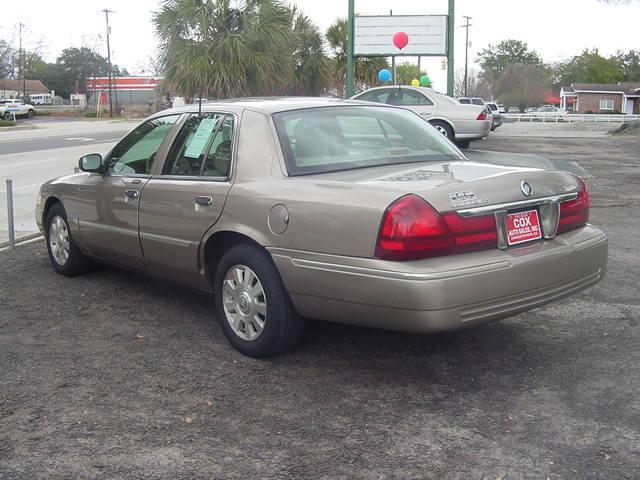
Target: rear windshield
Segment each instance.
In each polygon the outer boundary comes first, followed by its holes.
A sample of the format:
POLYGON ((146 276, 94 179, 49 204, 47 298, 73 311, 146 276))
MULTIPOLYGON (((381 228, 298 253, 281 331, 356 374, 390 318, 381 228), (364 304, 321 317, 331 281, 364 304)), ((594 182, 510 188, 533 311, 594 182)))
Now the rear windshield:
POLYGON ((303 109, 273 114, 274 121, 290 175, 320 173, 359 168, 395 164, 432 161, 459 160, 463 158, 449 141, 418 115, 408 110, 373 106, 343 106, 303 109))

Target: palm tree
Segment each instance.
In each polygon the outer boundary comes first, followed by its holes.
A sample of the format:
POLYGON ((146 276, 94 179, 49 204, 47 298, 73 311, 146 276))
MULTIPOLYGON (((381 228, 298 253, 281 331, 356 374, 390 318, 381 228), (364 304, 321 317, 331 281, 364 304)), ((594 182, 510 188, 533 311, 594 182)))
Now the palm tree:
POLYGON ((316 96, 321 95, 325 92, 330 73, 330 63, 324 52, 324 39, 318 27, 294 6, 291 10, 292 16, 292 31, 296 47, 293 53, 293 58, 295 73, 295 83, 289 93, 299 95, 309 95, 316 96))
POLYGON ((166 85, 177 94, 190 98, 201 96, 211 98, 275 94, 285 92, 293 76, 294 66, 289 45, 291 34, 291 11, 276 0, 248 0, 236 2, 229 0, 163 0, 159 10, 154 15, 153 20, 160 43, 160 58, 164 66, 166 85))
POLYGON ((305 16, 294 7, 290 8, 277 0, 163 0, 159 11, 154 14, 153 20, 160 43, 160 59, 164 69, 166 86, 176 94, 189 98, 199 97, 218 98, 263 95, 320 95, 325 91, 328 74, 327 69, 328 60, 324 52, 323 38, 318 28, 305 16))
MULTIPOLYGON (((326 33, 326 37, 333 54, 333 59, 334 87, 339 95, 344 95, 346 80, 347 38, 347 19, 337 19, 329 28, 326 33)), ((371 86, 376 84, 378 80, 377 76, 380 69, 389 67, 386 58, 380 57, 361 57, 355 59, 355 77, 356 91, 363 90, 371 86)))

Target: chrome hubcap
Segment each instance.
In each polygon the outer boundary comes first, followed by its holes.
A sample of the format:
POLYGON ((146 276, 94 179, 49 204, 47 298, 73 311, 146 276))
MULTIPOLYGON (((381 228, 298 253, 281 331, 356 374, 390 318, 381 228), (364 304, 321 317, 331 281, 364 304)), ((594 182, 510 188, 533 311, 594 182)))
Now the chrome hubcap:
POLYGON ((69 245, 69 233, 66 223, 63 218, 56 214, 52 220, 49 227, 49 242, 50 250, 54 260, 58 265, 63 266, 65 265, 69 257, 70 248, 69 245))
POLYGON ((235 265, 227 271, 224 279, 222 297, 226 319, 236 335, 247 341, 255 341, 263 332, 266 321, 267 304, 265 292, 256 274, 248 267, 244 265, 235 265))

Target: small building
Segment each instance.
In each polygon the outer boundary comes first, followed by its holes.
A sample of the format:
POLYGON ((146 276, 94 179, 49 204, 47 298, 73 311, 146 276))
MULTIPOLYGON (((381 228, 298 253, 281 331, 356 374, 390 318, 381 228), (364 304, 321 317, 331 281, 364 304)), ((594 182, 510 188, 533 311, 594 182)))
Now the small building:
MULTIPOLYGON (((111 79, 112 101, 113 105, 124 106, 149 106, 157 101, 159 95, 158 86, 163 77, 147 76, 130 76, 126 77, 114 77, 111 79)), ((98 101, 105 107, 109 105, 109 77, 94 77, 87 80, 87 84, 88 104, 95 106, 98 101)))
POLYGON ((13 99, 21 99, 24 91, 28 100, 30 95, 41 94, 48 94, 52 92, 39 80, 24 80, 24 85, 22 79, 0 79, 0 98, 13 99))
POLYGON ((620 82, 616 84, 601 84, 573 83, 568 87, 562 87, 560 93, 560 108, 578 113, 591 113, 610 114, 615 113, 630 114, 640 114, 640 82, 620 82))

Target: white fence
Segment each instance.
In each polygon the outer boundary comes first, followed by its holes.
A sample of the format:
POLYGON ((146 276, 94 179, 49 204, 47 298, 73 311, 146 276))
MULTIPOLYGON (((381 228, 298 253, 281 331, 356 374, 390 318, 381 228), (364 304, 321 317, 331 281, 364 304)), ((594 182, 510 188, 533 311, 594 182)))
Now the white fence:
POLYGON ((640 120, 640 115, 612 114, 548 114, 550 113, 542 114, 538 112, 530 112, 532 113, 509 114, 502 114, 503 119, 508 119, 517 122, 546 122, 550 123, 569 122, 594 122, 621 123, 640 120))

